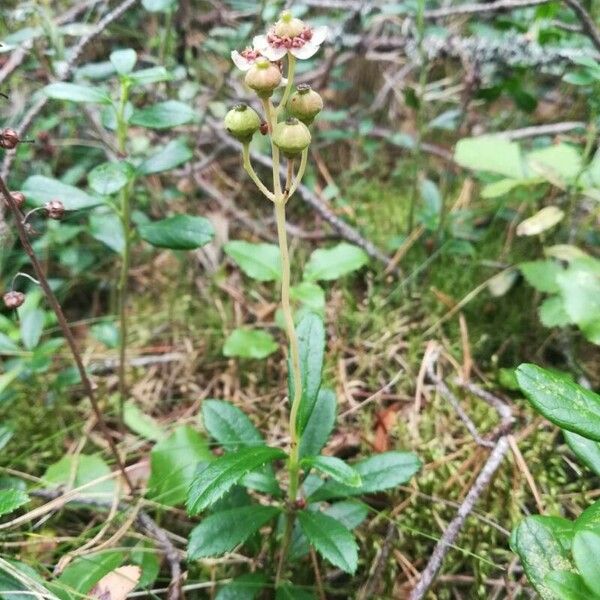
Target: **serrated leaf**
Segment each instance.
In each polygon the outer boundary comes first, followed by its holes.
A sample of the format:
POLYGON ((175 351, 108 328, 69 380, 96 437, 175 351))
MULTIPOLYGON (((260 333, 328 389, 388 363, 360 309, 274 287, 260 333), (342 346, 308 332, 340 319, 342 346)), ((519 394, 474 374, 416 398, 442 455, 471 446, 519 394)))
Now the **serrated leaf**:
POLYGON ((552 572, 558 570, 573 570, 574 566, 569 557, 569 551, 574 533, 573 525, 570 521, 557 517, 535 516, 524 519, 511 534, 511 547, 520 558, 524 569, 530 582, 543 600, 563 600, 545 584, 546 577, 552 572))
POLYGON ((315 404, 305 427, 301 435, 299 454, 301 458, 307 456, 314 455, 318 455, 326 443, 333 429, 335 422, 337 407, 337 400, 334 391, 329 389, 320 389, 315 404))
POLYGON ((215 503, 219 499, 248 473, 257 469, 267 463, 287 457, 285 453, 280 449, 263 446, 243 448, 234 453, 230 453, 220 457, 197 472, 190 487, 187 502, 188 512, 193 515, 198 513, 215 503))
POLYGON ((192 159, 194 154, 182 140, 173 140, 141 163, 138 168, 138 172, 143 175, 149 175, 168 171, 192 159))
POLYGON ((327 249, 318 249, 313 252, 304 270, 304 279, 308 281, 327 280, 334 280, 359 269, 368 263, 368 257, 362 248, 343 242, 331 248, 327 249))
POLYGON ((47 85, 43 90, 48 98, 74 102, 79 103, 112 104, 111 98, 104 92, 96 87, 87 86, 64 82, 58 82, 47 85))
POLYGON ((337 567, 348 573, 353 574, 356 570, 358 562, 358 547, 352 533, 345 528, 341 523, 332 517, 317 512, 305 511, 298 511, 297 516, 301 528, 310 543, 321 556, 337 567))
POLYGON ((16 489, 0 489, 0 516, 11 513, 18 508, 29 502, 29 496, 24 491, 16 489))
POLYGON ((406 482, 420 469, 421 463, 413 453, 392 451, 369 457, 352 465, 362 478, 362 484, 357 487, 345 486, 335 481, 327 482, 316 490, 310 497, 311 501, 327 500, 331 498, 361 495, 386 490, 406 482))
POLYGON ((570 448, 580 461, 596 474, 600 476, 600 443, 569 431, 563 430, 563 434, 567 443, 570 448))
POLYGON ((129 121, 131 125, 141 126, 146 128, 157 129, 167 129, 194 122, 198 119, 198 115, 194 109, 185 103, 175 100, 167 100, 169 101, 160 102, 142 109, 135 110, 129 121))
POLYGON ((600 555, 600 532, 582 530, 576 532, 572 544, 572 554, 577 568, 587 586, 592 590, 600 592, 600 565, 598 558, 600 555))
POLYGON ((347 529, 352 530, 359 526, 366 518, 369 510, 367 506, 362 502, 354 500, 345 500, 333 503, 324 510, 324 514, 328 515, 337 520, 347 529))
MULTIPOLYGON (((314 409, 321 383, 324 356, 325 352, 325 331, 322 318, 314 313, 307 313, 296 328, 298 342, 301 376, 302 397, 297 419, 298 431, 302 434, 314 409)), ((288 361, 288 378, 289 398, 294 399, 295 387, 294 375, 290 357, 288 361)))
POLYGON ((132 49, 119 49, 121 50, 116 50, 111 53, 109 59, 115 70, 120 75, 128 75, 133 69, 137 61, 137 53, 132 49))
POLYGON ((303 458, 301 462, 301 466, 308 469, 314 468, 346 486, 355 487, 360 486, 362 482, 360 474, 341 459, 331 456, 322 455, 303 458))
POLYGON ((600 441, 600 396, 578 385, 563 375, 549 371, 533 364, 523 364, 518 367, 516 372, 517 380, 521 389, 535 409, 553 423, 564 429, 577 433, 593 440, 600 441))
POLYGON ((556 280, 557 275, 563 271, 562 267, 556 261, 550 260, 540 260, 520 263, 519 268, 527 282, 537 290, 546 293, 556 293, 560 290, 556 280))
POLYGON ((138 230, 141 238, 156 247, 178 250, 192 250, 203 246, 210 242, 214 235, 214 228, 209 220, 199 216, 181 215, 177 215, 157 221, 139 225, 138 230))
POLYGON ((269 333, 264 331, 241 328, 233 330, 224 343, 223 354, 228 357, 236 357, 254 359, 263 359, 267 357, 277 350, 278 346, 273 338, 269 333))
POLYGON ((125 187, 131 180, 134 174, 134 169, 130 164, 124 161, 118 162, 106 162, 99 165, 92 170, 88 175, 88 181, 89 185, 94 192, 103 196, 115 194, 125 187))
POLYGON ((243 543, 253 534, 280 512, 279 508, 271 506, 253 505, 220 512, 208 516, 197 526, 191 531, 188 548, 188 559, 193 560, 201 558, 216 557, 231 551, 237 546, 243 543))
POLYGON ((84 209, 93 207, 103 203, 102 199, 91 195, 75 187, 49 177, 35 175, 27 178, 27 180, 23 183, 22 190, 27 197, 28 201, 39 207, 52 199, 60 199, 63 203, 67 211, 84 209))
POLYGON ((161 441, 152 449, 150 457, 151 463, 151 472, 148 484, 148 494, 149 498, 164 505, 173 506, 181 504, 185 502, 188 490, 199 464, 211 461, 213 456, 208 447, 206 440, 197 432, 189 426, 180 426, 174 430, 169 437, 161 441))
POLYGON ((564 212, 559 208, 555 206, 547 206, 538 211, 536 214, 522 221, 516 228, 516 234, 519 236, 529 236, 538 235, 558 224, 564 217, 564 212))
POLYGON ((234 261, 242 270, 248 276, 259 281, 275 281, 281 279, 281 260, 279 250, 276 245, 263 243, 256 244, 243 241, 232 241, 225 244, 223 248, 226 254, 231 257, 234 261))
POLYGON ((202 419, 204 426, 210 435, 214 438, 228 451, 234 451, 243 447, 264 445, 264 440, 247 415, 240 409, 228 402, 208 399, 202 402, 202 419))

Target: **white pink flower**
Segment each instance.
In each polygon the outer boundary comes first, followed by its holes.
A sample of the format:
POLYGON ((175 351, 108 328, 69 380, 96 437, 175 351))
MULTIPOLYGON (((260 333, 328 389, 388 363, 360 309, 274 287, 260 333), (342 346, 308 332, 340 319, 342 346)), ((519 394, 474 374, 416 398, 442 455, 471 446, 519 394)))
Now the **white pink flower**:
POLYGON ((244 71, 248 71, 251 67, 258 59, 262 57, 261 53, 255 49, 247 48, 241 52, 235 51, 231 51, 231 58, 234 63, 240 70, 244 71))
POLYGON ((324 26, 313 28, 309 26, 305 26, 303 30, 297 35, 293 37, 277 34, 274 27, 270 29, 266 35, 261 35, 254 37, 253 42, 254 50, 259 52, 271 61, 277 61, 282 59, 288 52, 295 57, 302 60, 311 58, 319 49, 321 45, 325 40, 328 34, 328 28, 324 26))

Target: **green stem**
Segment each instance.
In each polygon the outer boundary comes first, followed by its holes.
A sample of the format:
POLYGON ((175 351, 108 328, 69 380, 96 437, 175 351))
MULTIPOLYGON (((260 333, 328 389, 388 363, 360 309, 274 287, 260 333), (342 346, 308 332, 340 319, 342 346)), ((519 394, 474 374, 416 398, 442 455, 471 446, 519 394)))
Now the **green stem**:
POLYGON ((249 150, 249 142, 244 143, 242 148, 243 164, 244 168, 255 184, 258 188, 269 200, 274 201, 275 197, 273 193, 270 191, 268 189, 263 182, 262 182, 252 166, 250 159, 249 150))
POLYGON ((304 175, 307 164, 308 152, 308 147, 302 153, 301 160, 297 175, 294 180, 289 189, 287 197, 289 199, 296 191, 304 175))
POLYGON ((283 96, 276 110, 276 117, 278 117, 283 110, 284 110, 292 90, 294 81, 296 62, 296 58, 292 55, 288 53, 288 61, 287 84, 285 88, 283 96))

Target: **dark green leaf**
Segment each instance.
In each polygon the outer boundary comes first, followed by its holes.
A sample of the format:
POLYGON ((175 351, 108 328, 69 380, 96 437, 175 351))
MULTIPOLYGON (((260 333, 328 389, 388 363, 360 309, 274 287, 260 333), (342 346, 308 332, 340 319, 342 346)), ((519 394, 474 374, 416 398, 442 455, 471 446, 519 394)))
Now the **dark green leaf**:
POLYGON ((558 570, 552 572, 547 575, 544 581, 544 585, 555 595, 551 597, 559 598, 561 600, 591 600, 598 597, 590 594, 590 590, 586 588, 583 578, 579 574, 563 570, 558 570))
POLYGON ((215 557, 231 551, 238 545, 243 543, 253 534, 280 512, 279 508, 271 506, 252 505, 213 514, 207 517, 191 531, 188 549, 188 559, 192 560, 202 558, 215 557))
POLYGON ((213 455, 209 450, 205 439, 189 426, 181 426, 174 430, 168 438, 158 443, 151 452, 151 473, 148 485, 148 493, 150 498, 155 501, 168 506, 182 504, 186 499, 189 486, 193 479, 199 463, 205 463, 213 459, 213 455))
POLYGON ((174 100, 167 100, 139 110, 135 110, 130 120, 130 124, 155 129, 167 129, 193 122, 197 119, 197 115, 193 108, 182 102, 174 100))
POLYGON ((368 257, 364 251, 358 247, 344 242, 342 242, 331 248, 327 249, 318 249, 313 252, 304 270, 304 277, 307 281, 328 280, 333 280, 359 269, 363 266, 368 263, 368 257))
POLYGON ((280 449, 263 446, 243 448, 234 453, 225 454, 197 472, 190 487, 187 503, 188 513, 197 514, 214 503, 226 493, 231 487, 237 483, 248 473, 257 469, 266 463, 279 459, 285 458, 286 454, 280 449))
POLYGON ((276 245, 263 243, 256 244, 243 241, 231 241, 224 245, 224 252, 231 257, 242 270, 248 276, 259 281, 274 281, 281 279, 281 261, 278 247, 276 245))
POLYGON ((347 486, 356 487, 360 486, 362 482, 360 474, 354 469, 348 465, 342 460, 338 458, 330 456, 322 456, 305 457, 301 462, 301 466, 308 469, 314 468, 329 476, 333 479, 347 486))
POLYGON ((182 140, 173 140, 153 155, 144 161, 138 168, 139 173, 145 175, 154 174, 170 170, 188 161, 193 157, 193 153, 182 140))
POLYGON ((121 221, 118 216, 113 212, 104 212, 95 212, 90 215, 89 220, 89 232, 93 237, 107 246, 116 253, 122 254, 125 247, 125 240, 121 221))
POLYGON ((278 349, 276 342, 268 332, 258 330, 242 329, 235 329, 228 337, 225 342, 223 349, 223 354, 228 357, 235 357, 255 359, 263 359, 270 355, 278 349))
POLYGON ((335 392, 329 389, 320 389, 318 393, 315 405, 301 436, 299 452, 301 458, 307 456, 314 455, 318 455, 326 443, 333 429, 335 422, 337 406, 337 402, 335 392))
POLYGON ((185 215, 176 215, 162 220, 137 226, 142 239, 157 247, 178 250, 192 250, 203 246, 210 242, 214 235, 214 230, 210 221, 202 217, 185 215))
POLYGON ((214 600, 254 600, 267 583, 267 579, 263 573, 257 572, 243 575, 235 579, 229 583, 220 588, 214 600))
POLYGON ((211 399, 202 401, 202 420, 207 431, 228 451, 234 451, 242 447, 264 445, 264 441, 259 432, 244 412, 230 403, 211 399))
POLYGON ((324 514, 328 515, 337 520, 345 527, 350 530, 352 530, 359 526, 366 518, 368 514, 368 507, 362 502, 354 500, 344 500, 332 504, 324 510, 324 514))
POLYGON ((120 566, 124 559, 124 553, 120 551, 111 550, 104 552, 99 552, 76 558, 65 568, 58 579, 54 590, 64 598, 79 598, 83 595, 87 595, 92 589, 95 584, 103 577, 120 566), (61 587, 63 593, 60 593, 61 587))
POLYGON ((536 515, 525 519, 513 530, 511 537, 511 547, 520 558, 524 569, 530 582, 543 600, 562 600, 545 583, 546 578, 552 571, 561 570, 573 570, 574 566, 569 558, 571 545, 574 533, 574 527, 570 521, 557 517, 549 517, 536 515))
POLYGON ((307 589, 289 584, 285 583, 277 587, 276 592, 275 600, 315 600, 314 594, 307 589))
POLYGON ((346 572, 352 574, 356 571, 358 560, 358 548, 353 536, 340 522, 332 517, 317 512, 305 511, 299 511, 297 515, 302 530, 311 544, 326 560, 346 572))
POLYGON ((99 165, 92 170, 88 175, 88 182, 92 190, 98 194, 103 196, 115 194, 125 187, 133 177, 134 173, 133 167, 128 163, 124 161, 118 162, 106 162, 99 165))
POLYGON ((600 443, 596 441, 587 438, 575 433, 563 430, 563 434, 567 443, 573 452, 582 463, 595 473, 600 476, 600 443))
POLYGON ((596 531, 600 531, 600 500, 595 502, 583 511, 579 517, 575 520, 575 527, 577 531, 585 530, 596 531))
POLYGON ((81 85, 63 82, 58 82, 47 85, 44 89, 44 93, 50 98, 80 103, 111 104, 111 99, 105 92, 95 87, 81 85))
MULTIPOLYGON (((308 313, 299 324, 296 331, 299 349, 302 387, 302 398, 298 414, 298 425, 299 433, 303 432, 313 411, 317 398, 321 382, 325 345, 325 332, 322 318, 314 313, 308 313)), ((288 375, 289 398, 294 399, 294 376, 290 361, 288 361, 288 375)))
POLYGON ((29 501, 29 497, 24 491, 16 489, 0 489, 0 516, 10 513, 25 504, 29 501))
POLYGON ((599 560, 600 554, 600 531, 590 531, 582 530, 576 532, 573 540, 572 549, 572 554, 578 570, 586 584, 590 589, 600 593, 600 564, 599 560))
POLYGON ((386 490, 406 482, 419 470, 421 463, 413 453, 393 451, 375 455, 352 465, 362 478, 362 484, 357 487, 348 487, 334 481, 328 482, 318 488, 314 494, 310 497, 311 501, 326 500, 332 498, 366 494, 386 490))
POLYGON ((51 200, 56 199, 61 200, 68 211, 88 208, 102 204, 103 200, 101 198, 92 196, 84 192, 73 186, 65 184, 55 179, 39 175, 35 175, 27 178, 23 185, 22 190, 27 197, 28 201, 38 206, 40 206, 51 200))
POLYGON ((523 364, 518 367, 516 372, 518 383, 532 405, 550 421, 562 428, 579 434, 592 440, 600 441, 600 396, 578 385, 563 375, 549 371, 533 364, 523 364))

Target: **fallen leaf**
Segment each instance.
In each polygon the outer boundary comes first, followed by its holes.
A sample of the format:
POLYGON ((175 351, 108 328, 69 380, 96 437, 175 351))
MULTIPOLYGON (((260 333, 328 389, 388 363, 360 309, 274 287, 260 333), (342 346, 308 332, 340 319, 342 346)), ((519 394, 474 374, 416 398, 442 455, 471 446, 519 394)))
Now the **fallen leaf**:
POLYGON ((389 433, 395 425, 397 418, 397 414, 399 409, 399 405, 395 404, 381 411, 376 414, 375 439, 373 443, 373 447, 374 451, 380 453, 388 451, 390 447, 389 433))
POLYGON ((518 236, 528 236, 537 235, 551 228, 561 221, 564 217, 564 212, 556 206, 549 206, 543 208, 534 215, 521 222, 517 227, 516 232, 518 236))
POLYGON ((136 586, 141 576, 141 570, 139 566, 127 565, 118 568, 101 578, 90 592, 90 596, 99 600, 125 600, 127 596, 136 586))

